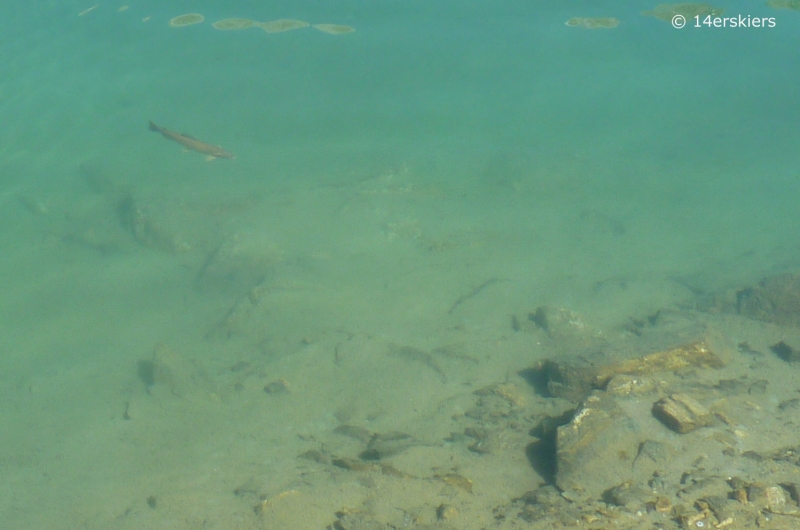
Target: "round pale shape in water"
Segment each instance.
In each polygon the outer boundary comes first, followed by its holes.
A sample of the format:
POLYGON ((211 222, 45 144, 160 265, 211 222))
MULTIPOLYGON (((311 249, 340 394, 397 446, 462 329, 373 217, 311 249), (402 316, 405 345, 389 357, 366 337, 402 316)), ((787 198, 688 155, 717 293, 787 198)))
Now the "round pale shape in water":
POLYGON ((320 31, 330 34, 337 35, 351 33, 356 29, 350 26, 333 24, 315 24, 311 26, 320 31))
POLYGON ((218 30, 240 30, 250 28, 257 24, 255 21, 249 19, 239 18, 229 18, 218 21, 213 24, 213 27, 218 30))
POLYGON ((277 33, 297 29, 308 27, 309 23, 304 21, 288 19, 280 19, 278 20, 263 22, 257 22, 256 25, 269 33, 277 33))
POLYGON ((189 13, 191 14, 186 14, 172 18, 169 22, 170 27, 179 27, 202 23, 204 19, 203 15, 195 13, 189 13))

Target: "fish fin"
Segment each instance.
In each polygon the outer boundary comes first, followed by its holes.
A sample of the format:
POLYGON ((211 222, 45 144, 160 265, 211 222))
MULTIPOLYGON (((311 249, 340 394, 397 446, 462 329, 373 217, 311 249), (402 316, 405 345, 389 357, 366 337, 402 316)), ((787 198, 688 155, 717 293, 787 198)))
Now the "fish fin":
POLYGON ((195 140, 197 140, 198 139, 189 134, 185 133, 181 133, 181 137, 182 135, 183 137, 195 140))
POLYGON ((206 162, 210 162, 214 160, 216 157, 212 155, 207 155, 205 159, 206 162))

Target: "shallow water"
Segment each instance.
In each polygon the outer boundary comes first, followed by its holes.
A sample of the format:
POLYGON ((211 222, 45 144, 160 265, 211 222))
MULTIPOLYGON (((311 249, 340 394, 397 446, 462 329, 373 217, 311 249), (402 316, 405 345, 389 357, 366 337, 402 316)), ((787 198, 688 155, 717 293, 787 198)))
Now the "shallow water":
POLYGON ((414 426, 469 380, 489 382, 530 364, 531 344, 510 336, 510 317, 546 305, 573 309, 599 329, 615 330, 631 317, 687 303, 695 292, 741 286, 798 265, 796 235, 799 51, 800 12, 729 2, 725 13, 777 17, 775 29, 674 29, 666 22, 640 15, 650 4, 402 1, 154 2, 92 5, 71 0, 19 2, 0 7, 0 270, 3 279, 0 326, 0 518, 20 528, 127 528, 207 519, 221 528, 257 527, 250 504, 224 500, 253 473, 275 477, 269 495, 298 487, 293 458, 312 440, 343 422, 369 422, 374 430, 414 426), (207 380, 189 397, 155 392, 141 371, 159 342, 201 366, 207 380), (214 30, 211 23, 230 16, 352 25, 354 33, 332 36, 309 27, 284 33, 214 30), (147 120, 232 151, 237 159, 211 161, 147 131, 147 120), (434 371, 422 361, 385 357, 387 343, 425 349, 455 345, 434 371), (572 16, 615 16, 622 21, 614 30, 565 27, 572 16), (292 399, 265 403, 263 385, 279 377, 289 380, 292 399), (193 11, 206 16, 203 24, 171 29, 169 19, 193 11), (173 500, 167 515, 141 504, 150 495, 173 500))

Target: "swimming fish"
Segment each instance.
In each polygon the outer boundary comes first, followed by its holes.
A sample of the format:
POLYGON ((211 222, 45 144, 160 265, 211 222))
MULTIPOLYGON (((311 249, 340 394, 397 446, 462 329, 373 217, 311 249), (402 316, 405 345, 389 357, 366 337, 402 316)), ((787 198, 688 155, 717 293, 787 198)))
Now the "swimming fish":
POLYGON ((203 142, 188 135, 175 132, 159 126, 150 121, 148 130, 162 134, 167 139, 172 140, 182 145, 188 149, 207 155, 207 159, 220 158, 234 159, 235 155, 220 147, 203 142))

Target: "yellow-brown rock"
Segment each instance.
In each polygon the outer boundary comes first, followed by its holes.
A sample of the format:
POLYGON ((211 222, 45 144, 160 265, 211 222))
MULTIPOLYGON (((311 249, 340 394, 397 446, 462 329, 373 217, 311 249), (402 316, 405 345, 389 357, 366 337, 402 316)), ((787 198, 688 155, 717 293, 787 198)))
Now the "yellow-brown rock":
POLYGON ((673 430, 681 434, 686 434, 698 428, 710 425, 712 421, 712 417, 709 410, 692 398, 684 394, 675 393, 656 402, 653 408, 653 414, 666 425, 673 430))
POLYGON ((604 386, 614 375, 621 374, 641 375, 654 373, 662 371, 673 371, 678 369, 690 367, 705 368, 722 368, 724 363, 709 347, 705 341, 699 341, 693 343, 614 364, 600 369, 594 383, 599 387, 604 386))

